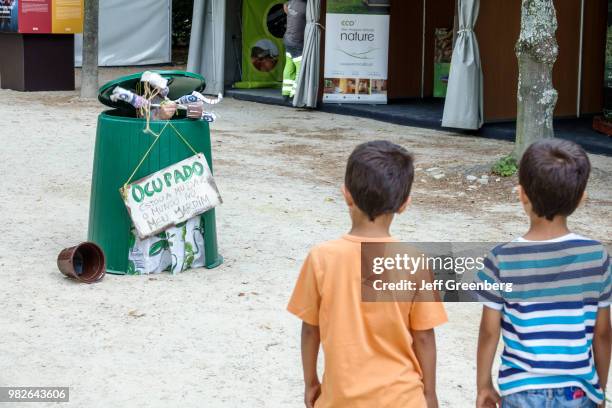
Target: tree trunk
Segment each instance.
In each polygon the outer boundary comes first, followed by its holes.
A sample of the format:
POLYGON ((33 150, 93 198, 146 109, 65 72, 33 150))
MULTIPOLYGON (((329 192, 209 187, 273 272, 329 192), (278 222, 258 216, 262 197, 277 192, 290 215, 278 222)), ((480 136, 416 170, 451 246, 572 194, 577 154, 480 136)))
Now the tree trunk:
POLYGON ((83 57, 81 81, 81 97, 86 98, 96 98, 98 93, 98 26, 99 0, 85 0, 83 43, 83 57))
POLYGON ((529 145, 542 138, 550 138, 554 136, 553 125, 553 116, 557 98, 557 91, 553 88, 552 79, 553 66, 557 58, 558 50, 555 34, 557 27, 557 21, 553 0, 522 0, 521 29, 519 39, 516 45, 516 53, 518 60, 519 71, 517 101, 517 117, 515 146, 513 155, 518 161, 529 145))

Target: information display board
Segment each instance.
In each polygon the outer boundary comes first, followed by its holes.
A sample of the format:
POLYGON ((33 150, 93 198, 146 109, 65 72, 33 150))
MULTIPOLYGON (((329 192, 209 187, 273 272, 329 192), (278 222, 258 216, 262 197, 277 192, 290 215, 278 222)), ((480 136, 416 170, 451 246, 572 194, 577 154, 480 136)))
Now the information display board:
POLYGON ((52 33, 61 34, 66 34, 81 33, 83 30, 84 0, 52 0, 52 13, 51 17, 52 33))
POLYGON ((0 32, 18 32, 18 0, 0 0, 0 32))
POLYGON ((20 33, 51 33, 51 0, 17 0, 19 4, 18 24, 20 33))
POLYGON ((84 0, 0 0, 0 32, 9 32, 25 34, 68 34, 81 33, 83 30, 83 16, 84 0))
POLYGON ((348 0, 328 0, 327 5, 325 40, 324 94, 322 102, 333 103, 356 103, 383 104, 387 103, 387 90, 390 15, 389 10, 390 2, 382 0, 376 1, 348 0))

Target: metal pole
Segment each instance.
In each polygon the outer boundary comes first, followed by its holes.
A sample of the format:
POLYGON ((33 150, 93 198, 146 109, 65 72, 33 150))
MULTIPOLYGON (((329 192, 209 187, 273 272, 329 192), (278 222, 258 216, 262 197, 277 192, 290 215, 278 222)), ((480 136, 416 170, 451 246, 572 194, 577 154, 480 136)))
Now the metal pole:
POLYGON ((172 43, 173 23, 173 17, 172 19, 173 14, 172 1, 170 0, 168 2, 169 17, 168 26, 169 26, 170 40, 168 45, 168 49, 169 61, 172 62, 172 43))
POLYGON ((576 117, 580 117, 581 105, 582 79, 582 69, 583 47, 584 25, 584 14, 585 0, 581 0, 580 25, 579 51, 578 60, 578 68, 577 89, 576 112, 576 117))
POLYGON ((423 0, 423 4, 422 27, 422 58, 421 75, 420 94, 421 98, 424 98, 424 93, 425 71, 425 54, 426 32, 426 6, 427 0, 423 0))

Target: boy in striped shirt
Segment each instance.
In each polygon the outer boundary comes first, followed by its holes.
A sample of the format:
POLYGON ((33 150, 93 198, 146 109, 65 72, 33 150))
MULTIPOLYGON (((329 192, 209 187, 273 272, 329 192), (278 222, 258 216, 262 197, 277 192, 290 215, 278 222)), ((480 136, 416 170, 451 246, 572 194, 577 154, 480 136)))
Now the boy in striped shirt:
POLYGON ((483 269, 477 273, 476 281, 512 283, 512 292, 479 291, 478 295, 484 304, 479 337, 477 363, 477 408, 496 407, 499 403, 503 407, 603 407, 611 353, 610 295, 611 291, 611 266, 609 254, 601 243, 569 232, 567 219, 584 199, 590 168, 589 158, 577 144, 552 139, 534 143, 523 155, 519 169, 519 198, 530 220, 530 228, 524 236, 495 248, 486 257, 483 269), (504 343, 498 380, 501 398, 492 384, 491 371, 501 331, 504 343))

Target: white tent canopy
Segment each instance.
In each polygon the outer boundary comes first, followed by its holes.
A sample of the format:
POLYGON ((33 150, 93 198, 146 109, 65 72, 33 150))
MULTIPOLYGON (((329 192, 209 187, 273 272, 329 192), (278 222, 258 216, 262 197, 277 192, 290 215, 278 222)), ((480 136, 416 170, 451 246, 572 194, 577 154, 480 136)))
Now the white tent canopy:
MULTIPOLYGON (((159 0, 155 1, 147 0, 101 0, 100 4, 99 17, 99 66, 122 66, 159 64, 171 62, 172 30, 172 19, 171 0, 159 0)), ((82 66, 82 35, 75 35, 75 66, 82 66)))

